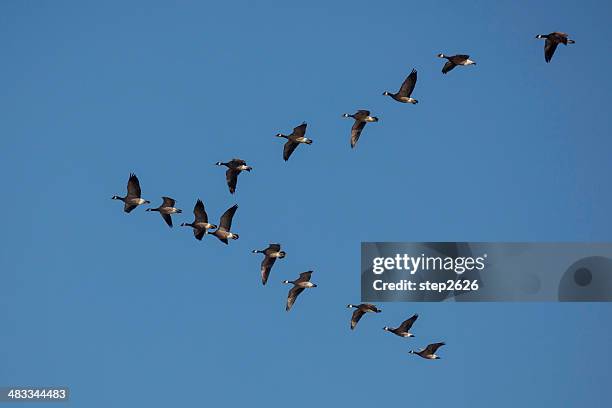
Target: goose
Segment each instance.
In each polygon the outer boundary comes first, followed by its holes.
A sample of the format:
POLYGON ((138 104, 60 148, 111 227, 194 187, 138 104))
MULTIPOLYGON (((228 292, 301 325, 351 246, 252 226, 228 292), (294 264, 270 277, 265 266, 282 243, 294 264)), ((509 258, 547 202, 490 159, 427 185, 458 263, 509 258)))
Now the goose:
POLYGON ((150 201, 141 198, 141 188, 139 182, 139 180, 135 174, 131 173, 130 174, 127 185, 127 195, 124 197, 122 197, 115 195, 110 199, 116 200, 120 200, 124 202, 124 212, 129 213, 135 208, 140 205, 145 204, 150 204, 150 201))
POLYGON ((265 256, 261 264, 261 276, 263 285, 265 285, 268 279, 271 270, 277 258, 283 258, 286 256, 286 252, 281 250, 281 245, 277 243, 274 244, 270 243, 267 249, 261 250, 253 250, 252 253, 261 253, 265 255, 265 256))
POLYGON ((459 65, 463 66, 472 65, 476 65, 476 62, 469 59, 469 55, 461 55, 447 56, 441 53, 436 56, 442 58, 444 58, 448 60, 443 67, 442 72, 444 74, 446 74, 457 66, 459 65))
POLYGON ((567 46, 569 44, 573 44, 576 42, 573 40, 568 38, 568 34, 561 32, 554 32, 545 35, 541 34, 536 36, 536 39, 546 39, 545 44, 544 50, 545 56, 545 60, 548 64, 550 62, 553 56, 558 45, 561 43, 567 46))
POLYGON ((225 166, 228 168, 226 172, 226 179, 229 190, 233 195, 236 189, 238 175, 243 171, 248 171, 249 173, 252 169, 252 167, 247 165, 246 161, 238 158, 234 158, 228 162, 218 162, 214 164, 221 166, 225 166))
POLYGON ((215 236, 221 241, 227 245, 228 243, 228 239, 232 239, 235 240, 239 239, 239 235, 235 233, 230 232, 233 217, 239 205, 236 204, 230 208, 221 216, 219 225, 216 230, 211 234, 215 236))
POLYGON ((181 226, 185 226, 192 227, 194 235, 197 240, 202 240, 203 236, 208 233, 208 229, 215 229, 218 227, 208 222, 208 217, 203 203, 199 198, 194 207, 193 214, 194 212, 194 221, 191 223, 182 223, 181 226))
POLYGON ((417 80, 417 73, 416 69, 413 69, 403 82, 398 92, 394 93, 391 93, 387 91, 384 92, 383 95, 388 96, 399 102, 417 104, 419 101, 411 97, 411 95, 415 87, 417 80))
POLYGON ((417 351, 410 350, 409 353, 418 355, 423 358, 431 360, 440 359, 440 357, 435 354, 435 353, 439 347, 446 345, 445 344, 444 342, 438 342, 440 343, 436 343, 430 344, 425 348, 421 350, 417 351))
POLYGON ((414 314, 413 316, 406 320, 402 322, 400 326, 396 328, 392 328, 385 326, 383 330, 390 332, 398 336, 406 338, 409 337, 415 337, 413 334, 409 332, 410 329, 418 317, 418 314, 414 314))
POLYGON ((162 197, 163 203, 157 208, 149 208, 146 210, 147 212, 154 211, 159 212, 162 217, 169 227, 173 227, 171 215, 177 213, 182 213, 182 210, 174 207, 175 205, 175 200, 169 197, 162 197))
POLYGON ((286 135, 279 133, 275 136, 287 139, 287 141, 284 146, 283 153, 283 158, 286 162, 299 144, 312 144, 312 140, 306 137, 305 136, 307 125, 306 121, 300 125, 294 128, 293 131, 290 135, 286 135))
POLYGON ((292 307, 298 295, 303 292, 307 288, 314 288, 318 286, 310 281, 311 276, 314 271, 309 271, 300 273, 299 278, 293 281, 285 280, 281 283, 288 284, 290 283, 294 285, 289 291, 286 306, 286 311, 289 311, 292 307))
POLYGON ((366 110, 359 110, 353 115, 347 113, 343 114, 343 117, 348 118, 353 118, 355 121, 352 127, 351 132, 351 138, 350 140, 351 148, 354 148, 367 122, 376 122, 380 119, 377 117, 370 116, 370 111, 366 110))
POLYGON ((375 313, 379 313, 383 310, 378 309, 375 305, 371 304, 365 304, 356 305, 348 304, 346 308, 356 308, 352 315, 350 328, 353 330, 363 315, 370 312, 375 313))

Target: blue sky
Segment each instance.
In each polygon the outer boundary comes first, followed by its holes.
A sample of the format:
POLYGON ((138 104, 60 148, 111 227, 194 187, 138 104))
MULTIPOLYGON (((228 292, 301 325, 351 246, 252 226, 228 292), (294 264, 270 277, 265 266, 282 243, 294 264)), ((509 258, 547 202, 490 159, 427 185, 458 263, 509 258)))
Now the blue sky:
POLYGON ((344 305, 359 302, 359 248, 362 241, 611 241, 611 194, 607 181, 612 171, 610 103, 610 5, 603 2, 367 2, 165 2, 6 2, 0 3, 0 87, 0 172, 6 209, 0 244, 0 308, 0 385, 69 385, 74 407, 283 405, 291 401, 294 407, 339 403, 348 406, 400 403, 423 406, 605 406, 604 390, 610 381, 611 307, 607 304, 382 304, 383 314, 365 317, 354 333, 348 330, 350 312, 344 305), (211 236, 196 242, 188 229, 167 228, 159 216, 138 208, 127 216, 111 195, 124 193, 129 172, 139 174, 144 196, 158 206, 163 195, 174 197, 185 212, 174 224, 190 219, 194 201, 201 197, 214 221, 228 206, 239 204, 233 227, 242 237, 226 247, 211 236), (267 287, 260 286, 260 257, 248 252, 279 241, 289 255, 275 265, 267 287), (279 283, 311 268, 318 287, 302 294, 289 314, 283 309, 288 287, 279 283), (273 135, 290 130, 304 120, 314 144, 299 147, 287 164, 282 159, 282 141, 273 135), (367 126, 355 150, 349 149, 350 122, 340 114, 362 108, 371 110, 381 121, 367 126), (240 176, 236 196, 228 194, 223 171, 213 163, 234 157, 246 159, 255 169, 240 176), (558 48, 551 64, 544 63, 543 44, 534 35, 557 30, 570 33, 577 44, 558 48), (396 90, 413 67, 419 71, 415 106, 398 104, 381 93, 396 90), (442 75, 438 53, 469 53, 478 64, 442 75), (407 354, 408 350, 439 339, 447 342, 440 361, 428 362, 407 354), (413 340, 402 340, 380 330, 418 312, 413 340))

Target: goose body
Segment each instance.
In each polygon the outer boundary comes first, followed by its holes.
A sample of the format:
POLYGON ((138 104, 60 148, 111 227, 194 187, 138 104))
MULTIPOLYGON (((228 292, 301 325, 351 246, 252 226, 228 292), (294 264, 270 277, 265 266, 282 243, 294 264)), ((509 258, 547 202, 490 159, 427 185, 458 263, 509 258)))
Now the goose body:
POLYGON ((411 97, 417 81, 417 72, 414 68, 409 75, 405 79, 397 93, 393 93, 386 91, 382 95, 389 96, 395 100, 402 103, 406 103, 417 104, 419 101, 411 97))
POLYGON ((353 313, 351 319, 351 324, 350 326, 351 330, 354 330, 357 324, 363 315, 367 313, 379 313, 382 311, 376 307, 378 306, 371 304, 363 303, 365 304, 355 305, 349 304, 346 308, 353 308, 357 309, 353 313))
POLYGON ((194 221, 191 223, 182 223, 181 226, 185 226, 192 227, 194 236, 197 240, 201 240, 205 234, 207 234, 209 229, 215 229, 218 227, 208 222, 208 217, 203 203, 199 198, 194 207, 193 214, 194 212, 194 221))
POLYGON ((279 133, 275 136, 287 139, 287 141, 284 146, 283 153, 283 159, 287 161, 295 149, 301 144, 312 144, 312 140, 306 137, 305 135, 307 127, 307 123, 304 122, 300 125, 294 128, 292 133, 290 135, 286 135, 279 133))
POLYGON ((351 130, 351 136, 350 140, 351 148, 354 148, 366 124, 370 122, 377 122, 379 119, 376 117, 370 115, 370 111, 366 110, 359 110, 353 115, 347 113, 343 114, 343 117, 348 118, 352 118, 355 120, 351 130))
POLYGON ((553 32, 549 34, 540 34, 535 37, 538 39, 545 39, 544 54, 545 52, 545 60, 548 64, 550 62, 554 54, 558 44, 562 44, 566 45, 575 43, 575 41, 569 38, 568 34, 561 32, 553 32))
POLYGON ((221 216, 219 225, 217 228, 212 234, 219 239, 219 240, 227 245, 230 238, 234 240, 239 239, 239 235, 235 233, 231 232, 231 226, 234 215, 239 205, 235 205, 226 210, 225 213, 221 216))
POLYGON ((163 201, 161 205, 157 208, 149 208, 145 211, 150 211, 159 212, 162 217, 169 227, 173 227, 173 224, 171 214, 182 213, 182 210, 175 207, 175 200, 169 197, 162 197, 163 201))
POLYGON ((293 284, 293 287, 289 291, 287 299, 286 307, 286 311, 289 311, 291 309, 297 298, 305 289, 310 288, 314 288, 318 286, 310 281, 313 271, 308 271, 306 272, 300 273, 299 278, 293 281, 285 280, 284 279, 283 283, 288 284, 293 284))
POLYGON ((214 163, 219 166, 223 166, 227 167, 226 174, 226 180, 230 193, 234 195, 236 188, 238 176, 242 171, 246 171, 250 172, 253 168, 251 166, 247 165, 246 161, 238 158, 234 158, 228 162, 220 162, 214 163))
POLYGON ((447 56, 441 53, 436 56, 442 58, 444 58, 448 60, 443 67, 442 72, 444 74, 446 74, 457 66, 463 66, 474 65, 477 63, 469 58, 469 55, 460 54, 452 56, 447 56))
POLYGON ((252 253, 261 253, 265 255, 260 268, 262 284, 265 285, 269 277, 270 272, 276 260, 277 259, 281 259, 285 257, 286 253, 281 250, 281 244, 269 244, 268 248, 261 250, 253 250, 252 253))
POLYGON ((128 180, 127 187, 127 193, 125 197, 114 195, 111 199, 115 200, 119 200, 124 202, 124 212, 129 213, 138 206, 144 204, 150 204, 150 201, 141 198, 141 188, 139 182, 139 180, 135 174, 131 173, 128 180))
POLYGON ((397 328, 383 327, 383 330, 390 332, 398 336, 406 338, 415 336, 411 333, 409 331, 412 326, 417 319, 419 314, 414 314, 413 316, 406 320, 399 326, 397 328))
POLYGON ((411 354, 415 354, 425 359, 433 360, 440 359, 440 357, 435 354, 436 352, 440 347, 445 345, 444 341, 443 342, 435 343, 430 344, 425 348, 418 351, 409 350, 410 355, 411 354))

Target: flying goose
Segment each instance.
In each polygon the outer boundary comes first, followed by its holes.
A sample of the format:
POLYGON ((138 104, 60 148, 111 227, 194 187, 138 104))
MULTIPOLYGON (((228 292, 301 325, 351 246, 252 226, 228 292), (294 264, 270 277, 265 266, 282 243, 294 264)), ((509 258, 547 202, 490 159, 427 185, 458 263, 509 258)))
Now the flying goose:
POLYGON ((350 328, 353 330, 363 315, 368 312, 379 313, 382 311, 372 304, 367 304, 363 304, 357 305, 348 304, 346 308, 353 308, 357 309, 353 312, 351 320, 351 324, 350 328))
POLYGON ((290 135, 286 135, 279 133, 275 136, 287 139, 287 141, 284 146, 283 155, 284 160, 287 161, 293 152, 299 144, 312 144, 312 140, 306 137, 305 136, 307 125, 306 121, 300 125, 294 128, 292 133, 290 135))
POLYGON ((127 195, 124 197, 122 197, 115 195, 110 199, 116 200, 120 200, 124 202, 124 212, 129 213, 135 208, 140 205, 145 204, 150 204, 150 201, 141 198, 141 190, 138 178, 134 173, 130 173, 129 179, 127 185, 127 195))
POLYGON ((265 256, 261 264, 261 276, 263 285, 265 285, 268 279, 271 269, 275 262, 277 258, 284 258, 287 254, 283 251, 281 251, 281 245, 277 243, 274 244, 270 243, 267 249, 261 250, 253 250, 252 253, 261 253, 265 255, 265 256))
POLYGON ((406 320, 402 322, 400 326, 396 328, 392 328, 385 326, 383 330, 390 332, 398 336, 406 338, 407 337, 413 337, 415 336, 411 333, 409 331, 412 326, 417 319, 419 314, 414 314, 413 316, 406 320))
POLYGON ((457 66, 459 65, 464 66, 470 65, 474 65, 477 63, 469 59, 469 55, 461 55, 447 56, 441 53, 436 56, 442 58, 444 58, 448 60, 443 67, 442 72, 444 74, 446 74, 457 66))
POLYGON ((417 351, 410 350, 409 353, 418 355, 423 358, 433 360, 441 358, 435 354, 435 353, 439 347, 446 345, 445 344, 444 342, 438 342, 440 343, 436 343, 430 344, 425 348, 421 350, 417 351))
POLYGON ((182 213, 182 210, 175 208, 175 200, 169 197, 162 197, 163 203, 157 208, 149 208, 146 210, 147 212, 151 211, 155 211, 159 212, 162 217, 169 227, 173 227, 171 215, 177 213, 182 213))
POLYGON ((194 212, 194 221, 191 223, 182 223, 181 226, 185 226, 192 227, 194 235, 197 240, 202 240, 203 236, 208 233, 208 229, 215 229, 218 227, 208 222, 208 217, 203 203, 199 198, 194 207, 193 214, 194 212))
POLYGON ((313 288, 318 286, 309 281, 313 271, 308 271, 306 272, 300 273, 299 278, 293 281, 285 280, 283 282, 285 285, 290 283, 294 285, 289 291, 286 306, 286 311, 289 311, 292 307, 298 295, 303 292, 305 288, 313 288))
POLYGON ((545 56, 545 60, 548 64, 550 62, 554 54, 558 44, 562 43, 567 46, 569 44, 573 44, 576 42, 568 38, 568 34, 560 32, 552 32, 552 33, 545 35, 540 34, 535 37, 538 39, 546 39, 545 44, 544 50, 545 56))
POLYGON ((377 122, 379 117, 374 117, 370 116, 370 111, 366 110, 359 110, 353 115, 347 113, 343 114, 343 117, 348 118, 353 118, 355 121, 352 127, 351 132, 351 137, 350 141, 351 145, 351 148, 354 148, 367 122, 377 122))
POLYGON ((221 216, 219 225, 216 230, 211 234, 215 236, 221 241, 227 245, 228 243, 228 239, 232 239, 236 240, 240 237, 238 234, 230 232, 233 217, 239 205, 236 204, 230 208, 221 216))
POLYGON ((235 158, 227 162, 218 162, 214 164, 221 166, 225 166, 228 168, 226 172, 226 179, 229 190, 232 195, 235 192, 237 183, 237 178, 240 173, 245 170, 249 172, 252 170, 252 167, 247 165, 245 161, 239 158, 235 158))
POLYGON ((415 87, 417 80, 417 72, 414 68, 403 82, 398 92, 394 93, 391 93, 387 91, 384 92, 383 95, 392 97, 395 100, 399 102, 417 104, 419 101, 411 97, 411 95, 415 87))

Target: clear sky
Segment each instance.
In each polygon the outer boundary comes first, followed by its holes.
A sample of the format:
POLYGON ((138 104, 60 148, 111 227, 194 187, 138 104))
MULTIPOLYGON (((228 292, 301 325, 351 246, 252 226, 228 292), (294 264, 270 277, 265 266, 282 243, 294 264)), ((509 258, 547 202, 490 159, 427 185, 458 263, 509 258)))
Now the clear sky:
POLYGON ((612 307, 607 304, 381 304, 384 313, 366 316, 352 333, 346 304, 359 302, 360 241, 611 241, 612 124, 610 119, 612 7, 604 1, 335 2, 314 0, 305 2, 123 2, 4 1, 0 3, 0 173, 4 211, 0 248, 0 385, 69 385, 74 407, 252 406, 377 405, 500 407, 533 406, 604 407, 610 380, 612 307), (240 204, 233 225, 240 238, 227 247, 211 236, 198 243, 187 228, 169 229, 157 214, 138 208, 127 216, 112 195, 123 194, 130 171, 139 174, 144 196, 157 206, 167 194, 186 212, 174 222, 190 221, 194 200, 202 198, 213 220, 234 203, 240 204), (306 120, 313 145, 299 147, 287 164, 282 159, 282 141, 273 135, 287 131, 306 120), (249 252, 280 241, 289 255, 275 265, 266 288, 260 285, 260 256, 249 252), (283 310, 288 287, 280 283, 312 268, 317 287, 302 294, 289 314, 283 310), (341 113, 369 108, 381 121, 367 126, 355 150, 349 148, 350 123, 341 113), (213 163, 234 157, 246 159, 255 169, 240 176, 235 197, 228 193, 223 170, 213 163), (381 92, 395 91, 413 67, 418 69, 417 106, 396 103, 381 92), (534 35, 557 30, 570 33, 577 44, 559 47, 550 65, 544 62, 543 42, 534 35), (468 53, 479 64, 442 75, 438 53, 468 53), (421 316, 409 341, 381 331, 417 311, 421 316), (429 362, 408 354, 409 349, 444 340, 440 361, 429 362))

